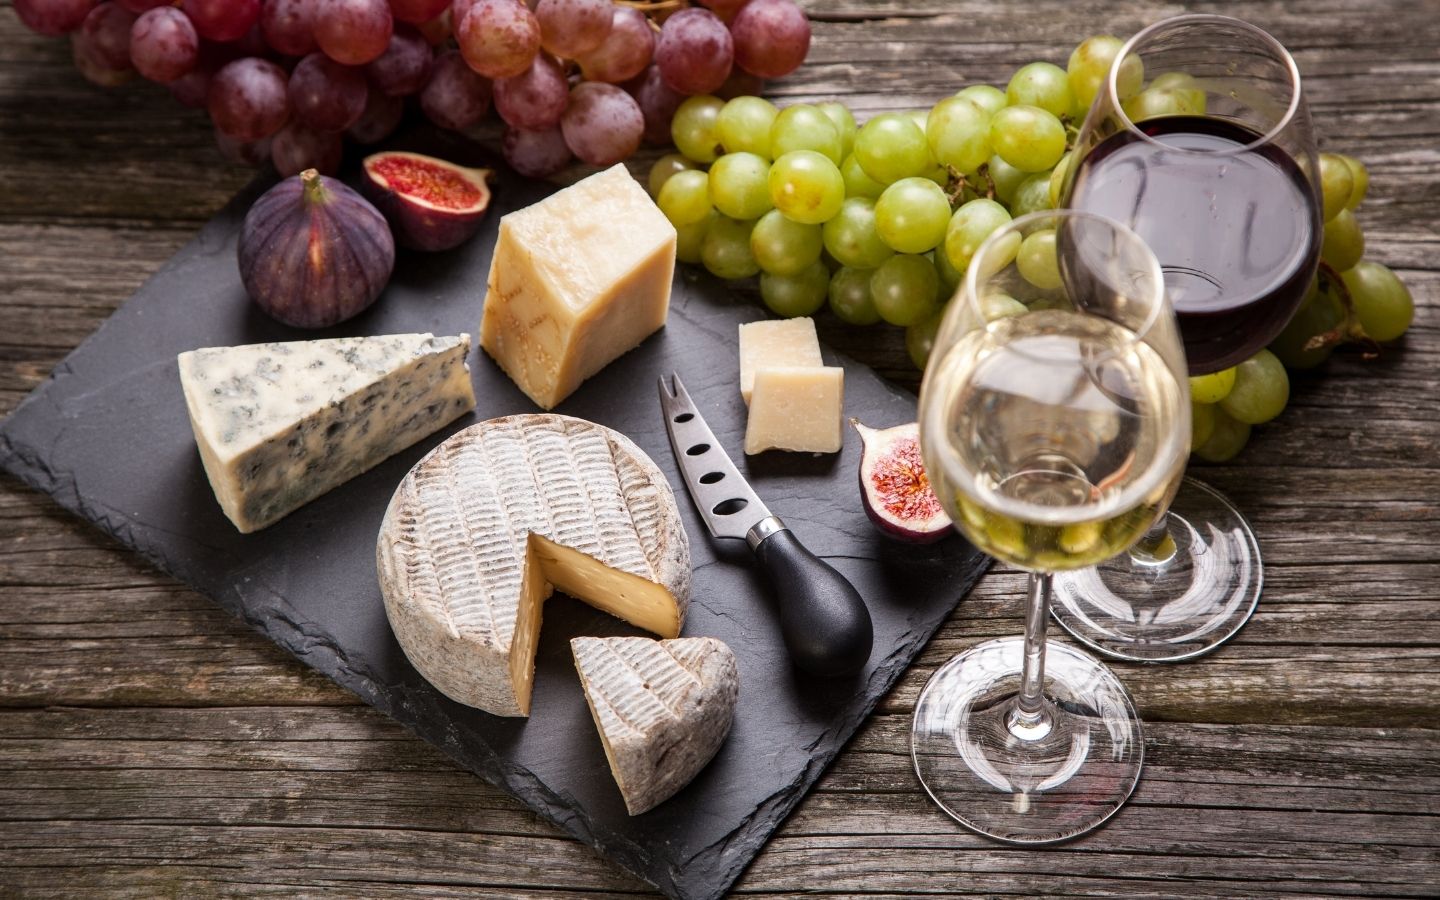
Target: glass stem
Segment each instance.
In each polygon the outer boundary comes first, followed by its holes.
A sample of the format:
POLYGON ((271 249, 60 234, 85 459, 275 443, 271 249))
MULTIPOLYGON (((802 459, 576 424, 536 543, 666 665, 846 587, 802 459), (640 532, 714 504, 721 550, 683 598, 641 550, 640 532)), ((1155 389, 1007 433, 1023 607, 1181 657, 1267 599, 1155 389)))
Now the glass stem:
POLYGON ((1048 611, 1052 587, 1053 575, 1049 573, 1032 572, 1030 576, 1026 610, 1026 622, 1021 686, 1011 727, 1028 733, 1047 723, 1048 717, 1043 695, 1044 665, 1048 611))

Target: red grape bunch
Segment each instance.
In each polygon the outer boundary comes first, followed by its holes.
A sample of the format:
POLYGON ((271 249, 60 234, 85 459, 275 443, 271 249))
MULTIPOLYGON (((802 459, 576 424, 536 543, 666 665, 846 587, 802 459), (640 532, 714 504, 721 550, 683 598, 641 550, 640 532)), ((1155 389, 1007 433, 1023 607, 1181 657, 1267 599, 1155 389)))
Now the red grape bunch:
POLYGON ((517 171, 532 178, 553 174, 576 158, 591 166, 607 166, 628 158, 643 141, 668 145, 674 113, 688 95, 756 95, 764 79, 784 76, 803 63, 811 41, 809 21, 793 0, 639 0, 622 5, 608 0, 96 0, 13 0, 22 23, 40 34, 70 37, 74 62, 84 77, 101 86, 121 85, 137 75, 166 86, 181 103, 208 111, 221 151, 233 161, 257 166, 269 159, 283 176, 311 167, 330 173, 339 167, 345 138, 365 145, 381 141, 397 129, 410 97, 426 117, 442 128, 463 132, 483 120, 492 106, 504 124, 503 153, 517 171))

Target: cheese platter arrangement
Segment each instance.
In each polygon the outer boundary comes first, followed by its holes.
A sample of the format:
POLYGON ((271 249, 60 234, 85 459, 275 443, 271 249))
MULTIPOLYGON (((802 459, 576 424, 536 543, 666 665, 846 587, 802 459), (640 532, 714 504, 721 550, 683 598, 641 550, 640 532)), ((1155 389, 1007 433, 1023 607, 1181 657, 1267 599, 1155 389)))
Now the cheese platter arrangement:
MULTIPOLYGON (((861 441, 833 409, 839 452, 742 454, 750 413, 741 392, 740 328, 766 317, 716 279, 663 265, 664 326, 565 391, 542 397, 554 410, 545 413, 476 342, 491 271, 510 213, 542 205, 557 189, 495 168, 493 208, 475 238, 453 253, 398 252, 384 298, 343 323, 300 333, 255 308, 235 265, 246 213, 271 184, 263 179, 235 199, 82 346, 0 428, 0 464, 179 579, 208 595, 273 640, 619 864, 676 897, 716 897, 732 883, 983 571, 985 559, 956 536, 929 544, 895 542, 872 525, 857 488, 861 441), (857 597, 873 639, 829 675, 797 667, 782 618, 810 580, 772 578, 745 546, 711 539, 702 511, 689 498, 655 386, 678 374, 695 413, 767 509, 797 544, 857 597), (491 543, 457 558, 446 536, 458 528, 491 543)), ((912 422, 915 399, 854 362, 821 350, 822 361, 844 375, 844 412, 878 426, 912 422)), ((439 137, 444 154, 489 164, 476 147, 439 137)), ((626 257, 618 245, 592 239, 594 256, 626 257)))

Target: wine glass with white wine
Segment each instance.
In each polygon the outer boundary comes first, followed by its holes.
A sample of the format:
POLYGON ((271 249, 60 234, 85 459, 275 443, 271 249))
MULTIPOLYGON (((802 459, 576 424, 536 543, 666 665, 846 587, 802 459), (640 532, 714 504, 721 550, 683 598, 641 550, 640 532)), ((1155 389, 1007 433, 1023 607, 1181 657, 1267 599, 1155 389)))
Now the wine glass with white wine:
POLYGON ((918 776, 936 802, 963 825, 992 838, 1020 845, 1064 841, 1097 827, 1122 807, 1138 779, 1143 756, 1141 725, 1127 691, 1111 671, 1088 653, 1045 639, 1053 573, 1092 566, 1129 548, 1161 517, 1179 484, 1189 447, 1190 409, 1184 352, 1156 258, 1134 232, 1106 218, 1073 211, 1048 211, 1018 218, 993 234, 976 253, 940 327, 923 381, 919 412, 922 454, 937 495, 964 534, 985 553, 1030 572, 1025 636, 984 642, 949 660, 928 682, 917 702, 911 748, 918 776))

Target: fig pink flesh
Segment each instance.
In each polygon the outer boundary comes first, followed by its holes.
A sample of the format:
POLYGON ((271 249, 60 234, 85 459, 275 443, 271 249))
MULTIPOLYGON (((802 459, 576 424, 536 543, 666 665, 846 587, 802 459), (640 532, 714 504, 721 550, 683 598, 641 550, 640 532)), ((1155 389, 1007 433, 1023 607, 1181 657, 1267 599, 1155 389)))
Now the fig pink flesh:
POLYGON ((390 188, 401 194, 421 200, 439 208, 459 210, 469 209, 481 203, 483 196, 480 189, 468 179, 453 170, 430 164, 412 157, 400 155, 382 155, 368 164, 372 173, 385 181, 390 188))

